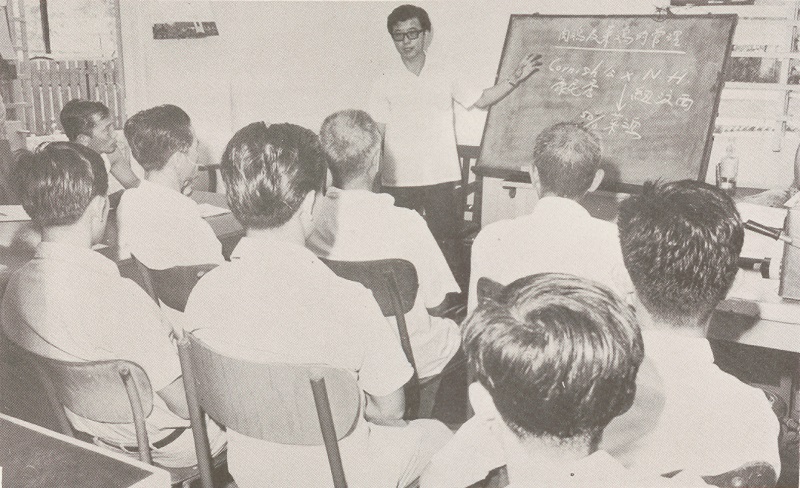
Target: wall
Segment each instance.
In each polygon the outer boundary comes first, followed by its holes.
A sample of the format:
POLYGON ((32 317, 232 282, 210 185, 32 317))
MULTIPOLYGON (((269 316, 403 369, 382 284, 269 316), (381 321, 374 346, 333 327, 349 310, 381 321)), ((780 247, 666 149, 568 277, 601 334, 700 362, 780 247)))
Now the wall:
MULTIPOLYGON (((397 54, 385 28, 386 15, 401 2, 367 2, 155 1, 121 0, 121 7, 128 115, 155 104, 174 103, 188 111, 210 159, 216 159, 233 131, 252 121, 295 122, 316 130, 327 115, 342 108, 366 108, 371 81, 388 61, 396 61, 397 54), (194 40, 152 40, 152 23, 180 20, 216 20, 221 36, 194 40)), ((494 82, 510 13, 653 13, 655 4, 664 4, 664 0, 501 0, 489 2, 457 1, 419 2, 429 12, 435 30, 431 51, 445 53, 462 69, 466 81, 481 89, 494 82)), ((458 142, 479 145, 486 113, 457 111, 458 142)))

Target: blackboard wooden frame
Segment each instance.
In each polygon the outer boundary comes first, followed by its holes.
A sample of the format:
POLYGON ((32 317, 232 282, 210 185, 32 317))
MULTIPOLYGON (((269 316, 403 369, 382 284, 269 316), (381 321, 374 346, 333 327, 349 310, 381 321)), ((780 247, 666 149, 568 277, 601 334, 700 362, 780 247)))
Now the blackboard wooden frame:
MULTIPOLYGON (((727 19, 731 21, 727 39, 727 43, 722 63, 713 88, 714 95, 712 101, 713 111, 707 128, 701 163, 696 179, 704 182, 707 173, 713 140, 713 133, 724 81, 723 75, 730 59, 733 37, 739 17, 735 14, 704 14, 682 15, 627 15, 623 14, 607 15, 558 15, 533 13, 535 14, 511 14, 495 79, 495 83, 499 83, 502 66, 502 62, 506 55, 509 45, 514 20, 520 18, 537 18, 570 19, 582 18, 589 19, 650 19, 656 22, 665 19, 727 19)), ((521 182, 530 182, 528 172, 507 168, 482 165, 486 135, 492 110, 490 106, 487 122, 484 126, 481 145, 481 153, 473 170, 476 175, 521 182)), ((610 181, 604 181, 599 189, 617 193, 637 193, 642 185, 610 181)))

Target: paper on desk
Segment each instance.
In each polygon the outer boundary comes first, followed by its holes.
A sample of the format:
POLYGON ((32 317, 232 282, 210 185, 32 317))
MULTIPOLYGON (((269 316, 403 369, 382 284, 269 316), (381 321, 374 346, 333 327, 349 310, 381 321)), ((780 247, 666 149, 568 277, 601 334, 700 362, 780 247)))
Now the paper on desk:
POLYGON ((230 213, 229 209, 212 205, 207 203, 198 203, 198 208, 203 218, 207 218, 219 215, 230 213))
POLYGON ((31 220, 29 216, 21 205, 0 205, 0 222, 4 222, 27 221, 31 220))
MULTIPOLYGON (((749 230, 745 230, 744 242, 742 248, 741 257, 747 258, 762 259, 768 257, 774 260, 782 260, 784 242, 761 235, 749 230)), ((739 202, 736 206, 740 213, 743 222, 750 220, 770 227, 783 228, 787 212, 787 208, 780 208, 770 207, 743 202, 739 202)))

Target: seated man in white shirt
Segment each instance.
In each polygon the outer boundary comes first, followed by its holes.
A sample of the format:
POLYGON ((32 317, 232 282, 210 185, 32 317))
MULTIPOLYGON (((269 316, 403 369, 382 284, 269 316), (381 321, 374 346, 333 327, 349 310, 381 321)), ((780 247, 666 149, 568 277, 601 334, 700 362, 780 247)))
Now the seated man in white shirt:
MULTIPOLYGON (((403 259, 413 263, 418 275, 419 288, 414 306, 406 316, 412 348, 419 376, 423 379, 440 374, 459 350, 461 342, 459 328, 453 320, 432 315, 444 302, 448 293, 459 293, 459 288, 441 251, 423 218, 416 211, 396 206, 391 194, 373 192, 380 159, 381 136, 378 127, 368 114, 359 110, 347 110, 328 116, 321 127, 320 138, 333 178, 333 187, 329 188, 325 196, 317 201, 314 211, 314 230, 305 243, 318 256, 341 261, 363 261, 383 259, 403 259)), ((463 402, 466 406, 466 382, 464 378, 462 389, 463 402)), ((456 361, 462 364, 461 371, 465 377, 463 356, 459 354, 456 361)), ((458 368, 458 364, 451 364, 447 372, 458 368)), ((396 326, 392 317, 392 327, 396 326)))
MULTIPOLYGON (((91 361, 113 359, 124 359, 140 365, 149 377, 153 392, 153 411, 146 420, 154 461, 163 466, 178 467, 195 465, 196 460, 177 351, 170 339, 171 327, 162 322, 158 308, 135 282, 121 278, 115 263, 90 248, 104 236, 108 211, 107 174, 99 154, 85 147, 68 142, 54 142, 25 157, 20 176, 24 207, 43 234, 34 259, 14 273, 4 295, 1 308, 3 332, 16 344, 39 355, 67 361, 91 361)), ((138 457, 137 440, 133 424, 103 424, 66 412, 74 428, 96 437, 97 443, 138 457)), ((216 454, 224 445, 224 433, 211 421, 208 426, 212 449, 216 454)))
MULTIPOLYGON (((637 377, 636 401, 630 410, 610 423, 600 445, 629 468, 662 474, 685 469, 703 475, 718 475, 753 461, 770 462, 779 475, 780 463, 778 448, 779 424, 764 393, 723 372, 715 365, 711 349, 705 334, 713 311, 729 290, 737 271, 737 261, 743 239, 742 223, 731 199, 720 190, 699 182, 684 181, 656 186, 647 184, 642 193, 623 202, 619 214, 619 227, 624 259, 636 290, 634 299, 645 345, 646 362, 651 370, 637 377), (653 397, 663 398, 661 402, 646 401, 653 397)), ((506 462, 499 447, 485 441, 490 426, 474 417, 467 422, 448 445, 434 458, 423 479, 423 487, 461 488, 484 478, 488 473, 506 462)))
POLYGON ((495 299, 483 301, 463 326, 464 349, 477 381, 470 386, 470 399, 477 417, 490 426, 491 436, 500 443, 506 459, 509 487, 581 487, 702 486, 699 477, 683 480, 669 480, 654 474, 632 473, 597 446, 608 423, 632 406, 636 390, 635 379, 644 354, 642 339, 633 311, 610 289, 598 283, 565 274, 543 273, 519 279, 507 286, 495 299))
MULTIPOLYGON (((661 376, 666 402, 650 431, 633 442, 607 443, 607 449, 625 464, 666 472, 677 469, 690 469, 705 475, 719 474, 753 461, 767 461, 780 473, 778 445, 779 423, 763 391, 741 382, 717 367, 706 335, 713 310, 729 291, 738 270, 737 263, 744 235, 741 219, 731 198, 718 188, 699 182, 686 180, 667 184, 646 184, 641 194, 633 196, 621 204, 618 221, 623 257, 634 286, 637 313, 642 327, 646 353, 661 376)), ((645 416, 647 406, 641 404, 639 411, 645 416)))
POLYGON ((180 266, 222 263, 222 246, 210 226, 202 217, 197 203, 182 193, 197 175, 198 143, 188 115, 179 107, 172 105, 162 105, 138 112, 126 121, 124 131, 134 157, 146 171, 145 179, 138 188, 126 191, 123 195, 117 211, 119 234, 119 255, 122 260, 132 255, 149 268, 159 270, 180 266))
POLYGON ((474 242, 472 250, 468 307, 470 311, 477 306, 476 286, 478 278, 487 277, 505 285, 518 278, 539 272, 564 272, 595 280, 608 285, 623 296, 633 291, 621 257, 616 226, 609 222, 593 218, 579 202, 584 195, 598 188, 604 176, 604 171, 600 169, 601 149, 599 137, 577 123, 560 123, 544 130, 537 138, 532 154, 531 180, 540 197, 531 214, 508 220, 492 223, 481 230, 474 242))
MULTIPOLYGON (((403 354, 397 333, 384 318, 370 292, 361 285, 338 277, 304 245, 313 228, 312 207, 326 180, 325 157, 313 132, 292 124, 267 125, 257 121, 239 130, 228 144, 222 158, 221 171, 227 190, 230 209, 247 231, 231 256, 231 261, 205 274, 191 293, 186 309, 186 322, 194 327, 196 335, 227 354, 252 360, 297 363, 321 363, 353 372, 366 398, 365 412, 352 433, 339 442, 347 482, 354 487, 403 487, 417 477, 431 457, 452 435, 444 425, 434 420, 401 421, 405 406, 403 387, 413 373, 403 354)), ((228 466, 239 488, 274 486, 330 486, 332 482, 324 447, 282 445, 254 439, 229 431, 228 466)))
POLYGON ((122 150, 116 139, 114 123, 108 108, 100 102, 78 99, 74 99, 67 102, 63 107, 59 117, 63 130, 69 140, 90 148, 102 155, 106 169, 110 173, 109 184, 109 194, 115 194, 120 191, 138 186, 140 181, 131 163, 122 150))

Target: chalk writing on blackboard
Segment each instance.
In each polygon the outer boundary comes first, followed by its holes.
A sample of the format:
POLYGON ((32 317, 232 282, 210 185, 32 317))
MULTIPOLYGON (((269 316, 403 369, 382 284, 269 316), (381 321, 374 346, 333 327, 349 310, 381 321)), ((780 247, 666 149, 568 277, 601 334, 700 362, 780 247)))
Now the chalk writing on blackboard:
POLYGON ((580 120, 601 136, 607 188, 628 188, 656 178, 667 180, 704 176, 723 73, 736 20, 734 16, 675 16, 667 18, 648 16, 560 16, 516 15, 511 18, 497 79, 509 76, 521 58, 531 52, 541 53, 544 65, 540 73, 528 80, 489 110, 478 166, 481 174, 502 177, 514 175, 531 160, 531 153, 538 132, 555 123, 580 120))

